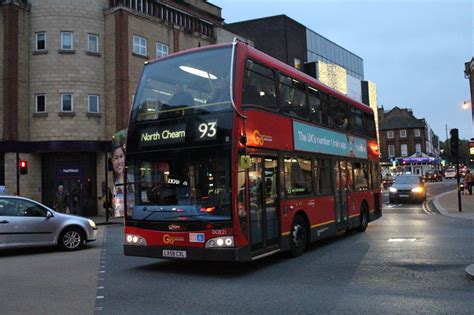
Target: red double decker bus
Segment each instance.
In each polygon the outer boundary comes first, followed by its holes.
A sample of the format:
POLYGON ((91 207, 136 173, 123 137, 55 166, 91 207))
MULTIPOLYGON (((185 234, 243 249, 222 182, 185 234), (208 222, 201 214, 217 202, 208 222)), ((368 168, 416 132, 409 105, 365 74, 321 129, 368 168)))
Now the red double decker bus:
POLYGON ((210 46, 177 53, 146 64, 136 93, 127 136, 126 169, 125 255, 175 259, 233 261, 249 261, 287 250, 293 257, 301 255, 309 243, 348 230, 365 231, 369 222, 381 217, 381 196, 374 112, 368 107, 332 90, 315 79, 243 43, 236 41, 230 44, 210 46))

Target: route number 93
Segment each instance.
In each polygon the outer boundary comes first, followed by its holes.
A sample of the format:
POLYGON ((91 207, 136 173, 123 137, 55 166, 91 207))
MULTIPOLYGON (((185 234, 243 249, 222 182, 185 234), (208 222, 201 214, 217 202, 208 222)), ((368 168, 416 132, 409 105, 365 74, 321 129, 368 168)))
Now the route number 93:
POLYGON ((215 137, 217 133, 217 121, 210 121, 208 122, 207 122, 199 124, 198 129, 200 133, 200 139, 207 138, 215 138, 215 137))

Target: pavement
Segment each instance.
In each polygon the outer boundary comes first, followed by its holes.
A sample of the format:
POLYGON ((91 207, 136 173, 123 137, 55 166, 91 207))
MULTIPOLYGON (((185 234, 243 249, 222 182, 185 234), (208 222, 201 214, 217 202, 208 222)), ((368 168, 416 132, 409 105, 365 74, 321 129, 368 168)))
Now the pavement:
MULTIPOLYGON (((470 220, 474 220, 474 195, 467 195, 461 194, 461 211, 459 211, 459 206, 457 190, 453 190, 441 194, 436 196, 432 199, 433 205, 440 214, 453 218, 460 219, 470 220)), ((465 268, 466 275, 469 279, 474 280, 474 263, 465 268)))

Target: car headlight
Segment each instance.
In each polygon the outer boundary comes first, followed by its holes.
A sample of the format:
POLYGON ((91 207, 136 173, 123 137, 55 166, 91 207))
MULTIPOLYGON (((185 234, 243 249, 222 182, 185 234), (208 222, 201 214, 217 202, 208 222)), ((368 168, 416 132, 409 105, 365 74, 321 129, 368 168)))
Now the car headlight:
POLYGON ((96 225, 94 221, 90 219, 88 219, 88 222, 93 229, 96 229, 96 225))
POLYGON ((125 236, 125 240, 126 244, 131 245, 133 245, 146 246, 147 244, 146 240, 142 237, 137 235, 131 234, 126 234, 125 236))
POLYGON ((394 193, 397 192, 397 189, 393 187, 390 187, 389 189, 389 193, 390 192, 394 193))
POLYGON ((209 239, 206 243, 205 246, 207 248, 219 248, 230 247, 234 247, 234 241, 233 236, 224 236, 226 237, 221 237, 209 239))
POLYGON ((423 188, 421 187, 416 187, 411 190, 411 191, 415 193, 419 193, 423 192, 423 188))

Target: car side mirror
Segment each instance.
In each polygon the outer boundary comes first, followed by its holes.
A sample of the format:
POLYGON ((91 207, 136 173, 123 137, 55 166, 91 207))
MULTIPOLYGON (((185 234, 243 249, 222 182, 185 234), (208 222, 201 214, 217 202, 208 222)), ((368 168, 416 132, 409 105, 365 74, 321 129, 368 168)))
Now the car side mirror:
POLYGON ((52 212, 48 210, 46 214, 46 218, 48 219, 54 217, 53 213, 52 212))

